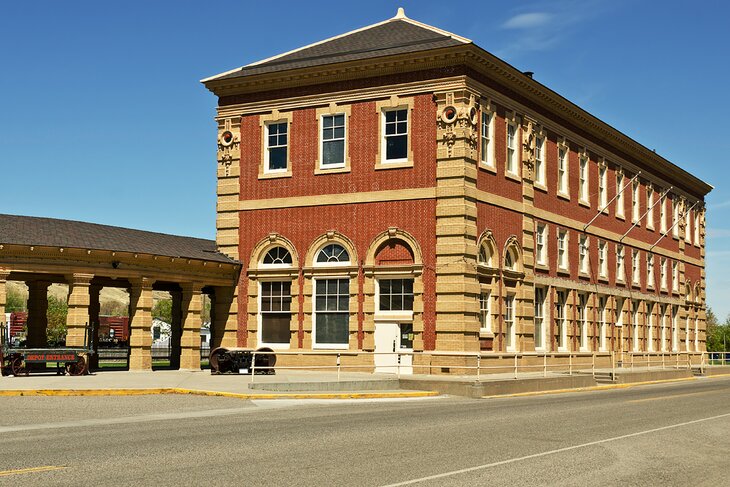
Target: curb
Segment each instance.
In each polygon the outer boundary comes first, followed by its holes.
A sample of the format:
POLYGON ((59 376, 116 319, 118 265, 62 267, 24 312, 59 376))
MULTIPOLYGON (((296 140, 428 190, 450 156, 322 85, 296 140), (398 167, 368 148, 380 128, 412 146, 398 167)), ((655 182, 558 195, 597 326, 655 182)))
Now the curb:
POLYGON ((611 384, 589 387, 566 389, 560 389, 544 391, 539 391, 519 393, 499 395, 482 396, 482 399, 493 399, 513 397, 522 397, 543 395, 598 391, 621 389, 625 389, 639 386, 656 384, 698 380, 698 377, 686 377, 688 378, 667 379, 661 380, 647 381, 619 384, 611 384))
POLYGON ((127 396, 150 395, 161 395, 170 394, 227 397, 252 400, 269 399, 365 399, 434 397, 440 394, 434 391, 382 392, 305 393, 236 393, 175 388, 151 388, 147 389, 48 389, 26 390, 0 390, 0 397, 39 396, 54 396, 58 397, 79 396, 127 396))

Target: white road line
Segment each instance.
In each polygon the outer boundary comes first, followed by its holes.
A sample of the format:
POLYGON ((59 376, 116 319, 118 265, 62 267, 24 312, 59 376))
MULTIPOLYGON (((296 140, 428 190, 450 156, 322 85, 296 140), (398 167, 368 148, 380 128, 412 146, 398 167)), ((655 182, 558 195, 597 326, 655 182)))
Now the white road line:
POLYGON ((520 457, 513 458, 496 462, 452 471, 391 484, 386 485, 382 487, 394 487, 414 484, 418 483, 476 471, 546 456, 601 444, 644 435, 657 432, 681 427, 699 423, 723 418, 730 417, 729 413, 719 415, 651 429, 619 436, 604 439, 557 449, 520 457))

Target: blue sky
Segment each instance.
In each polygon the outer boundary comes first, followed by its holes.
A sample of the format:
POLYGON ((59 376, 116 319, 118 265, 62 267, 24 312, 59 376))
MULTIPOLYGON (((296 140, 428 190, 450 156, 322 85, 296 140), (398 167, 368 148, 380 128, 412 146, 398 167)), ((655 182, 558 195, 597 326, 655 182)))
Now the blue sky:
POLYGON ((319 1, 266 2, 244 1, 44 1, 24 2, 7 0, 0 7, 0 177, 3 190, 0 212, 81 220, 213 239, 215 230, 215 98, 198 81, 204 77, 391 17, 401 5, 409 17, 463 35, 522 70, 535 71, 535 78, 638 141, 716 187, 708 198, 707 274, 709 303, 722 319, 730 313, 730 207, 729 172, 725 167, 730 152, 728 80, 730 76, 730 28, 730 3, 718 0, 690 1, 568 0, 506 2, 487 0, 468 2, 370 0, 365 2, 319 1))

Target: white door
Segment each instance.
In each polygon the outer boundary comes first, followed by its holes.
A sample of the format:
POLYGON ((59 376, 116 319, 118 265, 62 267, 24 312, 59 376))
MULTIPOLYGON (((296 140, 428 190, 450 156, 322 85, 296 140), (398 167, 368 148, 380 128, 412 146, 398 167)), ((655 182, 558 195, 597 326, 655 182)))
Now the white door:
POLYGON ((397 323, 379 322, 375 322, 375 373, 397 373, 398 360, 398 356, 392 352, 399 350, 399 327, 397 323))

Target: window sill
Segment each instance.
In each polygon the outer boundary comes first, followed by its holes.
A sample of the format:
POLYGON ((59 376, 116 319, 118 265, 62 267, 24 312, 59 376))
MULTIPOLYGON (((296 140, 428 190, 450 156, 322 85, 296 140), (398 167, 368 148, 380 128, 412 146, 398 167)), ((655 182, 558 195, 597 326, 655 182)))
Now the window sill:
POLYGON ((535 182, 533 186, 536 189, 546 193, 548 192, 548 188, 542 183, 538 182, 535 182))
POLYGON ((496 167, 493 165, 489 165, 485 163, 481 162, 478 167, 482 170, 495 174, 497 173, 496 167))
POLYGON ((569 194, 558 191, 557 193, 557 197, 561 199, 563 199, 567 201, 570 201, 571 199, 569 194))
POLYGON ((599 276, 598 279, 599 282, 603 282, 608 284, 609 282, 609 280, 607 276, 599 276))
POLYGON ((651 231, 652 232, 654 231, 654 227, 652 226, 647 225, 646 227, 645 227, 647 231, 651 231))
POLYGON ((505 177, 508 179, 510 179, 516 182, 522 182, 520 177, 518 174, 510 172, 505 172, 505 177))
POLYGON ((550 269, 548 265, 547 264, 539 263, 535 263, 535 269, 548 272, 550 269))
POLYGON ((315 176, 316 175, 335 174, 340 173, 347 173, 351 172, 350 166, 338 167, 332 167, 330 168, 322 167, 318 164, 314 171, 315 176))
POLYGON ((579 205, 587 208, 591 208, 590 202, 589 202, 585 200, 581 199, 580 201, 579 199, 579 205))
POLYGON ((625 215, 617 213, 616 214, 616 218, 623 221, 626 219, 625 216, 625 215))
POLYGON ((480 329, 480 333, 479 334, 480 338, 491 338, 495 337, 495 334, 491 331, 490 330, 480 329))
POLYGON ((259 180, 266 179, 270 179, 287 178, 292 177, 292 173, 291 171, 288 171, 284 172, 261 173, 260 173, 258 177, 259 180))
POLYGON ((586 279, 590 279, 591 277, 591 275, 590 274, 586 272, 580 271, 579 274, 579 278, 586 279))
POLYGON ((377 163, 376 164, 374 169, 377 170, 400 169, 405 168, 412 168, 414 165, 413 161, 396 161, 392 162, 382 161, 377 163))
POLYGON ((566 268, 564 268, 558 267, 557 272, 557 274, 562 275, 570 275, 570 270, 566 268))

